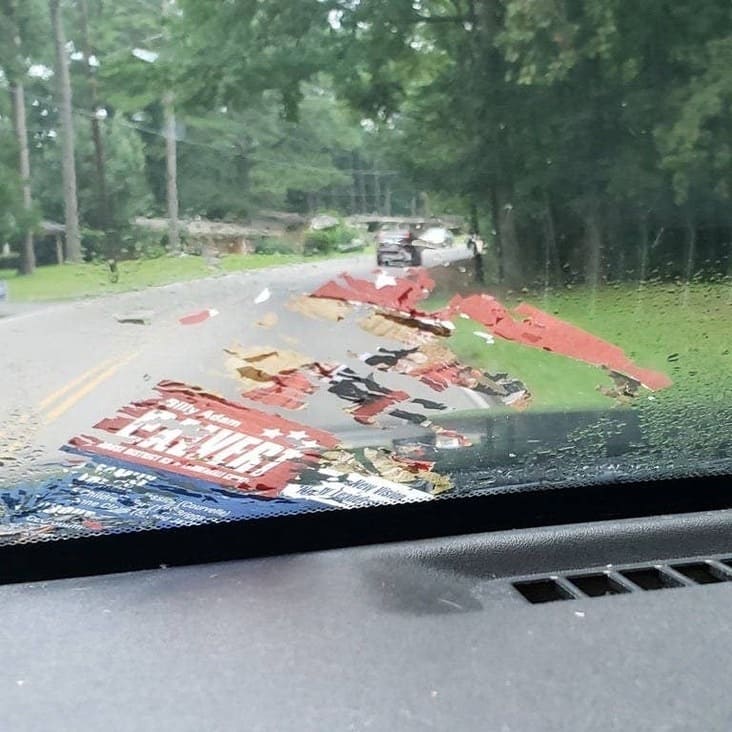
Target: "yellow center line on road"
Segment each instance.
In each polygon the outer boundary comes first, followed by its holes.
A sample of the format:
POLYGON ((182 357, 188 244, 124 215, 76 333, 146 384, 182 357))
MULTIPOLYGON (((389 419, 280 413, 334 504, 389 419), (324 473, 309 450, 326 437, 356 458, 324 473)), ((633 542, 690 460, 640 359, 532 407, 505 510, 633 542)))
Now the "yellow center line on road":
MULTIPOLYGON (((123 360, 117 361, 82 386, 44 416, 44 423, 48 425, 57 419, 82 399, 93 391, 101 384, 110 378, 124 366, 130 362, 138 356, 140 352, 135 352, 123 360)), ((108 361, 98 367, 93 369, 91 375, 98 372, 100 367, 105 365, 110 362, 108 361)), ((82 382, 78 378, 71 388, 76 386, 82 382)), ((90 374, 87 372, 83 377, 88 378, 90 374)), ((69 389, 65 389, 62 393, 66 393, 69 389)))
POLYGON ((110 367, 112 365, 117 362, 117 358, 111 358, 89 369, 76 378, 66 384, 46 397, 39 403, 39 407, 43 410, 72 390, 99 372, 110 367))

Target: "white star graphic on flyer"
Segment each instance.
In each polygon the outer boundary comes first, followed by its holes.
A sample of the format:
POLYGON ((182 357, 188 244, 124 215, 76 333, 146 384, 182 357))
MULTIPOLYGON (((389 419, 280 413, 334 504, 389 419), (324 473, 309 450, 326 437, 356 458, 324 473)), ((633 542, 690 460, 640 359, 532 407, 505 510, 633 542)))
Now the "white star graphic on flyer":
POLYGON ((274 439, 283 435, 280 429, 274 428, 270 428, 262 430, 262 436, 268 439, 274 439))

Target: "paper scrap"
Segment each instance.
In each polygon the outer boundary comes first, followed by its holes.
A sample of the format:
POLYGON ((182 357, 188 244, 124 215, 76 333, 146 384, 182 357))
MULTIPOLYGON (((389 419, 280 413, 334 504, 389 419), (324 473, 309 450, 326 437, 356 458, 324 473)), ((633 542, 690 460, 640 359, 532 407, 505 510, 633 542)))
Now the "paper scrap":
POLYGON ((473 334, 478 337, 484 340, 487 344, 491 345, 495 343, 495 339, 494 336, 488 333, 480 331, 474 331, 473 334))
POLYGON ((287 306, 290 311, 297 312, 311 318, 321 318, 334 321, 342 321, 349 313, 352 307, 347 303, 341 300, 318 298, 304 295, 291 299, 287 306))
POLYGON ((257 326, 264 328, 271 328, 278 324, 278 315, 273 312, 268 312, 257 321, 257 326))
POLYGON ((295 371, 311 363, 313 359, 294 351, 272 347, 265 347, 258 346, 246 349, 233 348, 226 350, 230 357, 228 365, 243 380, 251 382, 250 386, 255 386, 257 382, 263 382, 272 381, 279 373, 295 371))
POLYGON ((336 476, 314 485, 289 484, 282 493, 283 497, 299 500, 309 500, 340 508, 358 508, 379 505, 389 505, 432 500, 433 494, 402 485, 379 477, 355 474, 336 476))
POLYGON ((214 309, 204 309, 206 310, 199 311, 183 317, 178 320, 181 325, 192 325, 199 324, 219 315, 219 311, 214 309))
POLYGON ((270 292, 269 288, 265 288, 254 300, 254 304, 261 304, 269 300, 271 296, 271 292, 270 292))
POLYGON ((395 287, 397 284, 396 278, 383 272, 379 272, 375 281, 375 286, 377 290, 379 290, 389 286, 395 287))
POLYGON ((118 323, 123 324, 150 325, 154 311, 146 310, 141 310, 139 311, 135 311, 122 315, 114 316, 118 323))

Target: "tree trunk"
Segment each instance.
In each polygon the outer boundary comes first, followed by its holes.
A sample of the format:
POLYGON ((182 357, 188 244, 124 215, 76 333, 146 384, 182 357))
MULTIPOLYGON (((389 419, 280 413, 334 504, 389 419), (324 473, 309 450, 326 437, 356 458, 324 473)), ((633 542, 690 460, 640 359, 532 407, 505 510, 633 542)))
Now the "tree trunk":
POLYGON ((638 279, 641 284, 645 282, 647 276, 649 248, 648 214, 644 214, 641 218, 640 223, 640 229, 639 233, 640 237, 640 245, 639 272, 638 279))
POLYGON ((95 224, 95 228, 105 232, 108 241, 105 248, 107 257, 113 257, 117 255, 116 234, 113 228, 113 219, 107 185, 104 147, 99 120, 96 115, 98 107, 98 86, 96 76, 90 64, 90 59, 92 52, 88 28, 88 5, 87 0, 80 0, 81 27, 86 74, 90 91, 92 116, 90 121, 95 157, 95 169, 97 181, 98 206, 95 224))
POLYGON ((685 271, 685 283, 683 301, 684 306, 688 305, 690 290, 690 286, 694 273, 694 265, 696 253, 696 249, 697 235, 695 223, 690 215, 687 220, 687 233, 688 237, 687 250, 687 259, 685 271))
MULTIPOLYGON (((18 169, 21 180, 23 205, 27 218, 19 271, 23 275, 29 275, 35 271, 36 263, 33 232, 30 222, 30 218, 33 204, 32 199, 30 162, 28 142, 25 97, 24 86, 19 72, 17 78, 11 79, 10 88, 11 105, 13 116, 13 125, 19 150, 18 169)), ((17 2, 13 0, 9 5, 12 40, 17 57, 22 56, 22 41, 16 20, 17 2)))
POLYGON ((165 126, 166 160, 167 201, 168 223, 168 248, 171 253, 180 253, 179 217, 179 208, 177 178, 177 156, 176 123, 174 104, 174 95, 169 91, 163 98, 165 126))
MULTIPOLYGON (((360 202, 360 211, 363 215, 368 213, 368 207, 366 183, 365 175, 363 170, 359 168, 358 175, 359 194, 360 202)), ((359 157, 359 165, 363 165, 363 164, 359 157)))
POLYGON ((525 276, 521 260, 520 247, 516 230, 514 209, 506 190, 498 190, 496 199, 497 209, 497 227, 500 244, 500 256, 502 281, 510 287, 516 287, 524 284, 525 276))
POLYGON ((423 191, 420 196, 422 216, 427 219, 431 217, 431 212, 429 194, 423 191))
POLYGON ((640 226, 640 251, 639 280, 637 292, 637 296, 636 315, 640 310, 644 298, 645 286, 648 273, 648 266, 650 255, 650 251, 656 248, 660 242, 664 234, 664 227, 660 228, 655 238, 653 243, 649 246, 648 214, 644 214, 641 219, 640 226))
POLYGON ((594 211, 586 215, 585 220, 586 267, 585 272, 586 281, 594 290, 599 286, 602 276, 602 263, 603 243, 601 230, 597 212, 594 211))
POLYGON ((697 236, 695 223, 690 216, 687 221, 687 258, 685 270, 685 280, 686 284, 690 283, 693 277, 694 271, 694 265, 696 253, 696 244, 697 236))
MULTIPOLYGON (((500 221, 500 212, 498 202, 498 197, 495 189, 491 189, 489 196, 493 225, 494 245, 495 251, 498 282, 503 282, 504 278, 503 245, 499 227, 500 221)), ((479 222, 477 218, 477 207, 476 210, 476 231, 472 233, 479 233, 479 222)))
POLYGON ((478 208, 475 202, 471 202, 469 210, 469 218, 470 232, 468 233, 475 234, 480 234, 479 227, 480 229, 479 222, 478 208))
POLYGON ((555 224, 553 211, 548 194, 545 191, 544 198, 544 211, 543 215, 544 223, 545 247, 545 284, 548 286, 552 282, 555 284, 561 284, 563 277, 555 224))
POLYGON ((385 181, 384 206, 384 213, 387 217, 392 215, 392 198, 391 183, 388 177, 385 181))
POLYGON ((376 161, 373 165, 373 178, 374 200, 374 211, 377 215, 380 214, 382 209, 381 204, 381 183, 376 161))
MULTIPOLYGON (((12 87, 12 96, 14 116, 14 125, 19 151, 19 170, 21 179, 23 204, 26 215, 30 218, 32 207, 31 176, 26 120, 25 94, 23 84, 17 81, 12 87)), ((36 264, 33 230, 28 220, 21 255, 20 273, 24 275, 32 274, 35 270, 36 264)))
POLYGON ((626 252, 624 228, 620 225, 620 212, 616 206, 609 206, 604 211, 600 222, 601 230, 601 241, 603 242, 600 271, 603 282, 613 281, 618 282, 625 281, 626 252), (604 245, 605 241, 613 243, 606 251, 604 245))
POLYGON ((73 262, 82 262, 82 253, 79 229, 77 187, 75 165, 72 95, 66 48, 66 42, 60 4, 60 0, 49 0, 49 6, 55 46, 57 91, 59 99, 63 160, 63 178, 67 256, 67 260, 73 262))
POLYGON ((350 192, 350 212, 353 216, 358 213, 357 193, 357 174, 356 170, 358 166, 358 161, 356 152, 352 152, 351 158, 351 162, 353 170, 351 174, 352 178, 350 192))
POLYGON ((354 173, 352 176, 352 183, 350 189, 350 212, 353 216, 358 213, 357 198, 357 189, 355 175, 354 173))

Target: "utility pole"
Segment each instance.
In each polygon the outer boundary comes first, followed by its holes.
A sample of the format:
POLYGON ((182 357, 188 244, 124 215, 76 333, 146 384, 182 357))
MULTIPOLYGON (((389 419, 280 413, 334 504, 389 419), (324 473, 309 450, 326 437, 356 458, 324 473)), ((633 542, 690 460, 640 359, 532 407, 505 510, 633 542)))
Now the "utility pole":
POLYGON ((106 177, 105 154, 100 122, 97 116, 98 104, 98 83, 90 62, 92 54, 88 25, 88 0, 79 0, 80 4, 81 24, 81 31, 85 64, 85 69, 90 91, 92 116, 90 122, 95 155, 95 167, 98 189, 98 207, 95 225, 113 240, 106 248, 108 255, 116 255, 116 233, 113 229, 114 225, 107 185, 106 177))
MULTIPOLYGON (((169 89, 163 96, 163 103, 166 153, 166 177, 168 228, 168 245, 170 253, 180 254, 179 207, 177 176, 177 136, 175 106, 175 94, 169 89)), ((168 34, 166 20, 169 10, 169 0, 161 0, 161 15, 163 26, 163 34, 166 38, 168 34)))
POLYGON ((180 252, 179 218, 179 207, 177 181, 177 157, 176 120, 174 104, 174 96, 172 92, 166 92, 163 97, 163 101, 165 125, 167 196, 168 228, 168 243, 170 251, 176 254, 180 252))
POLYGON ((57 91, 59 99, 63 161, 62 168, 65 212, 66 242, 67 247, 66 256, 68 261, 77 263, 82 261, 82 254, 78 214, 77 186, 75 166, 74 136, 72 110, 72 95, 66 48, 66 41, 60 4, 60 0, 49 0, 49 6, 52 28, 55 44, 57 91))

